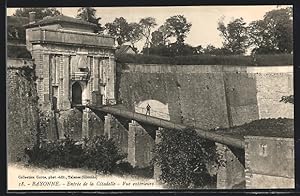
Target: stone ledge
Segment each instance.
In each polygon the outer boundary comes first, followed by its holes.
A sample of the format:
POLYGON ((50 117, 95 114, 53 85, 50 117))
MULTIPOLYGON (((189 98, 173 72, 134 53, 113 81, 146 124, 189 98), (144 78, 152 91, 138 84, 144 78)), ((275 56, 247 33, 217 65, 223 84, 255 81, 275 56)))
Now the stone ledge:
POLYGON ((190 73, 188 74, 197 73, 233 73, 256 74, 268 74, 293 73, 293 65, 279 66, 261 66, 257 67, 249 66, 227 65, 181 65, 159 64, 143 64, 125 63, 127 67, 123 72, 130 72, 153 73, 190 73))
POLYGON ((245 139, 249 139, 262 140, 270 140, 285 141, 294 141, 294 138, 290 138, 274 137, 258 136, 244 136, 245 139))

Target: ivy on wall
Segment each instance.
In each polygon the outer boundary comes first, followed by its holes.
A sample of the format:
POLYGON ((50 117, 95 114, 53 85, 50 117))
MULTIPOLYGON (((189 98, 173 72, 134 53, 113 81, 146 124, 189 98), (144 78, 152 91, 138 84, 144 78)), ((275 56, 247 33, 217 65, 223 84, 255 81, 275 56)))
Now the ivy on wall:
POLYGON ((211 176, 207 168, 207 164, 209 164, 216 159, 216 147, 214 142, 208 141, 203 139, 199 137, 195 131, 191 129, 186 129, 184 130, 177 131, 171 130, 165 130, 161 132, 161 141, 156 146, 154 152, 154 156, 153 160, 156 165, 161 168, 162 173, 160 177, 161 182, 172 188, 198 188, 209 187, 213 186, 217 182, 215 176, 211 176))

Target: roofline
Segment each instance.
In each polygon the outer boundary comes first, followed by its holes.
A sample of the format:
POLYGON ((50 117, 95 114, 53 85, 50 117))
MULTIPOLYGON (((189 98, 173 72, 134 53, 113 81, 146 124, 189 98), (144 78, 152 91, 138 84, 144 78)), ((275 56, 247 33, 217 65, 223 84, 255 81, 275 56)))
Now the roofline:
POLYGON ((76 34, 87 35, 92 35, 106 38, 110 38, 115 39, 115 37, 110 35, 104 35, 95 33, 85 32, 76 31, 63 29, 47 29, 37 28, 39 29, 35 29, 31 31, 37 31, 41 30, 43 31, 58 32, 63 32, 76 34))
POLYGON ((23 25, 23 27, 28 28, 42 26, 46 26, 50 24, 61 24, 63 23, 74 24, 82 26, 94 27, 95 29, 97 26, 98 25, 91 23, 87 24, 83 23, 78 23, 69 21, 65 21, 57 20, 56 21, 52 21, 42 24, 38 24, 38 22, 34 23, 30 23, 23 25))
MULTIPOLYGON (((63 45, 74 46, 84 46, 90 48, 99 48, 108 49, 115 50, 117 49, 113 46, 102 46, 86 44, 70 43, 64 43, 63 45)), ((42 44, 47 43, 55 45, 62 45, 61 43, 62 42, 48 41, 34 41, 30 43, 35 44, 42 44)))

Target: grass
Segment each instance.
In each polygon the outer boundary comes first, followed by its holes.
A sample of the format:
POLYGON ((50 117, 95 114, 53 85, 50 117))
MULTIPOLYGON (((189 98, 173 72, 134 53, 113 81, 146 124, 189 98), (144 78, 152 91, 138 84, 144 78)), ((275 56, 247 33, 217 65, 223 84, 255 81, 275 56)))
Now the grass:
POLYGON ((182 65, 227 65, 250 66, 276 66, 289 65, 293 65, 293 54, 284 54, 256 55, 255 58, 251 56, 235 55, 222 56, 206 55, 199 55, 183 56, 169 57, 154 55, 130 54, 123 55, 117 55, 117 62, 122 63, 150 64, 159 64, 182 65))
POLYGON ((232 136, 238 138, 243 139, 245 135, 246 136, 258 136, 271 137, 292 138, 294 137, 294 119, 281 118, 277 119, 262 119, 253 121, 242 125, 224 129, 217 130, 216 133, 224 134, 232 136))

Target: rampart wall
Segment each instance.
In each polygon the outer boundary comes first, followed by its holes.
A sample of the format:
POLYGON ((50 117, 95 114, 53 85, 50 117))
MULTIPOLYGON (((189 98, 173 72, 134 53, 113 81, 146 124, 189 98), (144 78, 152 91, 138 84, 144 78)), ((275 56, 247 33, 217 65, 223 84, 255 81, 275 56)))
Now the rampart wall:
POLYGON ((20 161, 26 159, 25 152, 25 147, 31 147, 37 142, 38 124, 38 109, 36 87, 34 83, 34 68, 32 60, 18 59, 7 59, 7 63, 6 82, 8 110, 7 119, 8 119, 7 124, 7 130, 8 156, 8 161, 13 162, 20 161))
POLYGON ((282 96, 293 94, 293 73, 292 66, 260 67, 255 67, 216 65, 162 65, 146 64, 142 65, 132 64, 118 64, 118 71, 117 75, 118 81, 118 96, 119 102, 126 106, 130 110, 134 111, 135 105, 144 100, 150 99, 157 100, 168 105, 169 113, 171 121, 175 121, 183 123, 187 125, 194 125, 206 129, 239 125, 261 118, 275 118, 282 117, 293 118, 293 105, 279 102, 282 96))

